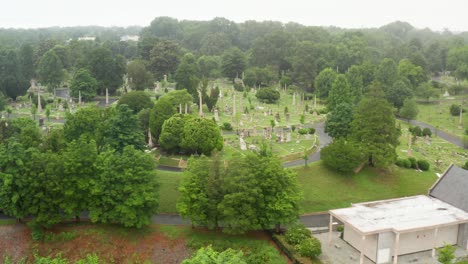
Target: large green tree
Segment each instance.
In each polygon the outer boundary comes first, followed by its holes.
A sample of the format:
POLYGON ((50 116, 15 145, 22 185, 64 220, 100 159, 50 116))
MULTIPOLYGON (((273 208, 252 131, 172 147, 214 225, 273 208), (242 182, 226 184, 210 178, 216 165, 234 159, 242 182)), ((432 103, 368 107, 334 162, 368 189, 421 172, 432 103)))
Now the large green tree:
POLYGON ((118 105, 125 104, 132 109, 133 113, 137 114, 139 112, 143 109, 147 108, 151 108, 155 105, 154 104, 150 97, 146 92, 140 91, 133 91, 128 93, 121 96, 118 102, 118 105))
POLYGON ((186 53, 182 59, 176 71, 174 78, 177 83, 175 88, 179 90, 186 89, 193 97, 198 97, 197 89, 200 81, 199 77, 199 73, 198 66, 195 59, 194 55, 190 53, 186 53))
POLYGON ((180 61, 182 54, 181 48, 177 42, 169 40, 157 40, 150 52, 150 63, 149 68, 150 70, 157 80, 161 80, 164 75, 174 74, 180 61))
POLYGON ((70 93, 72 97, 78 98, 81 92, 82 99, 86 101, 93 99, 96 95, 97 89, 97 79, 93 78, 90 72, 84 68, 80 68, 75 74, 71 82, 70 89, 70 93))
POLYGON ((221 65, 224 76, 229 77, 232 81, 236 77, 241 77, 242 73, 245 69, 247 65, 247 60, 245 55, 240 49, 236 48, 232 48, 225 51, 222 56, 222 61, 221 65))
POLYGON ((330 111, 334 111, 337 105, 346 103, 350 104, 354 102, 348 83, 345 76, 346 75, 341 74, 337 75, 333 82, 331 90, 330 90, 327 102, 327 106, 330 111))
POLYGON ((347 141, 345 138, 340 138, 335 140, 330 144, 324 147, 321 151, 321 158, 326 166, 334 170, 344 173, 351 173, 361 165, 366 160, 366 156, 362 151, 360 144, 352 140, 347 141))
POLYGON ((161 134, 163 124, 169 118, 176 113, 175 108, 170 99, 167 95, 160 98, 155 104, 151 111, 150 118, 150 128, 152 136, 157 140, 158 140, 161 134))
POLYGON ((414 95, 411 89, 406 82, 402 80, 398 80, 391 87, 390 86, 386 92, 386 99, 391 103, 399 110, 403 105, 403 103, 406 98, 410 98, 414 95))
POLYGON ((353 120, 353 116, 354 108, 351 104, 347 103, 341 103, 336 106, 334 110, 327 115, 327 119, 325 123, 325 132, 330 136, 334 138, 345 138, 349 136, 351 132, 351 123, 353 120))
POLYGON ((29 81, 22 73, 20 61, 17 54, 14 50, 8 49, 2 49, 0 46, 0 92, 3 92, 3 94, 15 100, 17 96, 24 95, 29 87, 29 81))
POLYGON ((144 89, 153 87, 153 77, 150 72, 149 73, 146 69, 145 63, 141 60, 135 60, 131 62, 127 65, 127 69, 128 77, 130 81, 129 82, 131 88, 137 90, 144 90, 144 89))
POLYGON ((374 86, 370 92, 361 100, 356 109, 354 115, 354 119, 351 125, 351 139, 361 143, 362 151, 368 159, 369 165, 377 167, 386 167, 394 163, 397 157, 396 148, 399 143, 398 138, 400 133, 395 125, 395 118, 393 112, 393 108, 384 97, 384 93, 378 86, 374 86))
POLYGON ((196 153, 201 154, 210 155, 212 151, 216 150, 220 151, 223 147, 223 139, 220 128, 216 124, 213 120, 209 119, 201 118, 194 118, 188 120, 184 126, 183 134, 183 138, 181 143, 181 147, 189 153, 196 153))
POLYGON ((389 58, 384 58, 386 59, 382 60, 377 69, 375 73, 375 78, 382 86, 385 92, 386 91, 398 80, 398 69, 396 64, 394 60, 389 58))
POLYGON ((58 55, 53 50, 49 50, 44 54, 39 63, 38 69, 38 73, 42 84, 47 85, 50 89, 57 88, 63 80, 64 76, 64 70, 63 65, 58 55))
POLYGON ((327 69, 322 70, 315 79, 314 84, 315 82, 315 87, 318 97, 323 99, 327 98, 332 87, 334 81, 337 75, 335 71, 330 68, 325 68, 327 69))
POLYGON ((105 89, 108 87, 109 93, 113 94, 123 83, 123 75, 125 74, 126 70, 125 58, 119 55, 114 57, 110 49, 103 47, 98 47, 91 52, 89 60, 89 67, 91 72, 93 76, 98 82, 98 89, 100 94, 103 95, 105 94, 105 89))
POLYGON ((193 117, 189 115, 176 114, 164 121, 162 128, 161 134, 159 138, 159 143, 162 149, 170 153, 178 153, 181 149, 181 145, 183 138, 184 125, 193 117))

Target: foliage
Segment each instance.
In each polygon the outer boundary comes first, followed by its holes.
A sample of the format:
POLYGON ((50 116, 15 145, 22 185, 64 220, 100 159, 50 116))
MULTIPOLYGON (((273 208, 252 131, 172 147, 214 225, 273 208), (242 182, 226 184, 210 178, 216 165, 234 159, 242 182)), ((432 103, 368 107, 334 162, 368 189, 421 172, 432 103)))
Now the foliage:
POLYGON ((443 264, 447 264, 452 263, 452 262, 455 258, 455 252, 456 248, 451 245, 448 245, 448 244, 443 247, 439 249, 438 250, 438 261, 443 264))
POLYGON ((224 122, 222 126, 221 125, 222 130, 228 131, 232 131, 233 129, 231 123, 227 122, 224 122))
POLYGON ((161 148, 169 153, 177 153, 182 150, 181 145, 183 138, 183 133, 185 124, 191 120, 192 116, 188 115, 175 114, 170 118, 165 121, 164 122, 159 140, 159 145, 160 143, 161 148))
POLYGON ((109 93, 112 94, 116 91, 117 88, 123 84, 123 76, 126 71, 126 67, 125 60, 122 56, 118 55, 114 57, 110 49, 105 47, 98 47, 92 51, 89 60, 89 69, 93 76, 97 81, 97 86, 100 94, 103 95, 105 94, 105 89, 108 88, 109 93))
POLYGON ((127 66, 127 70, 130 86, 132 89, 137 90, 144 90, 144 89, 153 87, 153 78, 152 74, 148 71, 147 72, 146 66, 144 62, 140 60, 135 60, 130 62, 129 62, 127 66))
POLYGON ((412 157, 409 157, 408 160, 409 160, 411 164, 411 168, 416 169, 417 169, 417 162, 416 158, 412 157))
POLYGON ((311 231, 304 226, 303 224, 295 223, 287 229, 285 236, 287 242, 292 245, 296 245, 300 243, 302 241, 310 237, 311 237, 311 231))
POLYGON ((330 111, 334 111, 337 106, 341 104, 350 104, 354 101, 351 95, 351 91, 344 74, 340 74, 339 75, 338 74, 333 82, 331 90, 330 90, 327 102, 327 106, 330 111))
POLYGON ((60 59, 57 55, 54 50, 48 50, 41 59, 38 66, 38 72, 41 82, 49 87, 50 89, 58 87, 62 81, 64 76, 63 65, 60 59))
POLYGON ((432 132, 431 129, 430 129, 426 127, 426 129, 425 127, 422 131, 422 136, 427 136, 431 137, 432 136, 432 132))
POLYGON ((182 135, 182 140, 179 146, 183 149, 188 153, 197 153, 201 154, 210 155, 212 151, 216 150, 220 151, 223 147, 223 140, 220 129, 213 120, 202 118, 194 118, 187 120, 184 125, 182 135))
POLYGON ((222 252, 218 252, 214 250, 211 246, 205 248, 201 248, 196 252, 192 258, 184 260, 181 264, 245 264, 247 263, 244 258, 242 251, 238 251, 231 249, 227 249, 222 252))
POLYGON ((342 104, 338 104, 332 112, 328 114, 325 124, 325 132, 329 135, 334 138, 338 138, 342 137, 346 138, 351 132, 351 123, 353 120, 353 115, 354 109, 352 105, 348 103, 344 103, 342 104))
POLYGON ((422 131, 421 127, 417 126, 413 127, 410 127, 409 130, 413 136, 416 136, 421 137, 422 135, 422 131))
POLYGON ((415 119, 417 116, 419 111, 416 102, 412 99, 405 99, 402 107, 400 110, 400 116, 409 120, 415 119))
POLYGON ((387 88, 386 95, 386 99, 395 107, 399 110, 403 107, 405 99, 406 100, 410 100, 413 94, 412 90, 410 88, 406 82, 402 80, 397 81, 387 88))
MULTIPOLYGON (((2 93, 9 98, 14 99, 19 96, 24 95, 29 87, 29 79, 24 75, 29 74, 27 69, 22 69, 19 63, 21 58, 19 59, 17 54, 14 50, 4 49, 0 46, 0 68, 2 69, 0 72, 0 93, 2 93)), ((29 65, 33 67, 33 64, 29 65)))
POLYGON ((160 98, 155 104, 151 111, 150 120, 150 128, 152 136, 158 141, 162 130, 162 127, 165 121, 171 117, 175 112, 175 107, 172 103, 169 94, 160 98))
POLYGON ((315 88, 317 92, 319 98, 323 99, 328 97, 330 91, 337 75, 335 71, 330 68, 325 68, 327 69, 322 70, 315 79, 314 84, 315 82, 315 88))
POLYGON ((394 163, 398 166, 404 168, 411 168, 411 161, 409 159, 405 158, 400 158, 394 163))
POLYGON ((351 172, 355 169, 367 159, 362 152, 362 146, 355 142, 351 141, 347 141, 342 138, 338 138, 328 145, 321 150, 321 158, 325 165, 335 170, 340 172, 347 173, 351 172))
POLYGON ((224 76, 229 77, 232 81, 236 76, 240 76, 245 69, 247 64, 247 60, 245 55, 240 49, 236 48, 231 48, 223 52, 221 66, 224 76))
POLYGON ((384 167, 394 163, 397 157, 395 149, 398 144, 399 132, 395 125, 395 119, 391 106, 383 97, 383 92, 377 86, 361 100, 354 113, 354 119, 351 125, 351 138, 360 143, 361 149, 365 154, 371 166, 384 167))
POLYGON ((318 257, 322 253, 320 241, 317 238, 313 237, 309 237, 309 238, 302 240, 295 248, 299 253, 301 256, 305 257, 314 258, 318 257))
POLYGON ((428 161, 424 160, 418 160, 417 162, 417 166, 420 170, 424 171, 428 171, 430 167, 430 165, 428 161))
POLYGON ((157 212, 158 204, 158 193, 159 185, 155 176, 155 168, 156 166, 154 158, 150 155, 137 150, 132 146, 125 146, 121 153, 109 151, 105 151, 98 156, 97 161, 98 180, 93 185, 91 194, 95 202, 90 205, 89 215, 92 222, 111 223, 117 223, 127 227, 135 227, 140 228, 151 223, 151 217, 157 212))
POLYGON ((66 140, 69 141, 79 139, 82 135, 90 139, 94 139, 99 145, 100 139, 100 127, 104 120, 102 110, 96 107, 86 107, 79 110, 73 114, 67 111, 66 117, 66 121, 64 125, 64 135, 66 140))
POLYGON ((174 75, 178 65, 183 54, 180 45, 176 41, 165 39, 157 39, 153 45, 150 49, 149 56, 149 61, 150 63, 149 68, 151 72, 157 80, 161 80, 164 75, 174 75))
POLYGON ((71 83, 70 88, 70 93, 72 97, 78 98, 81 91, 82 100, 87 101, 92 99, 96 96, 97 88, 97 80, 91 76, 91 74, 86 68, 80 68, 75 74, 71 83))
POLYGON ((255 96, 257 97, 257 99, 268 104, 272 104, 277 102, 280 98, 280 93, 276 90, 272 88, 262 88, 258 90, 255 96))
POLYGON ((304 135, 308 133, 307 129, 303 128, 302 128, 298 130, 298 132, 300 135, 304 135))
POLYGON ((118 102, 119 105, 125 104, 131 109, 132 109, 135 114, 146 108, 152 108, 154 105, 151 99, 148 95, 148 94, 142 91, 132 91, 128 93, 127 93, 120 97, 119 101, 118 102))
POLYGON ((177 83, 175 88, 179 90, 186 89, 194 98, 198 97, 198 93, 197 89, 200 81, 199 77, 199 73, 198 66, 195 59, 194 55, 190 53, 186 53, 183 57, 179 65, 178 66, 174 77, 177 83))
POLYGON ((468 170, 468 162, 467 160, 463 166, 463 169, 468 170))
POLYGON ((460 115, 460 111, 463 111, 463 114, 466 110, 461 108, 461 106, 456 104, 452 104, 450 107, 450 112, 452 116, 458 116, 460 115))

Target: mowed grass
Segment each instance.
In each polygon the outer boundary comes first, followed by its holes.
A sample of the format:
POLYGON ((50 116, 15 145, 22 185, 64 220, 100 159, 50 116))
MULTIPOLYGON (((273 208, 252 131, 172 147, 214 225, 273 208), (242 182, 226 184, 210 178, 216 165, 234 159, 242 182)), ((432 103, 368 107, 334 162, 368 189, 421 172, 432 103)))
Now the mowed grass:
POLYGON ((176 213, 176 204, 180 194, 178 190, 180 184, 183 177, 183 172, 172 172, 168 171, 158 170, 157 174, 160 184, 160 190, 159 192, 160 196, 160 200, 159 213, 176 213))
POLYGON ((302 213, 307 213, 323 211, 337 208, 348 207, 353 203, 402 197, 423 194, 427 194, 428 190, 436 180, 437 177, 433 171, 423 172, 418 172, 414 170, 400 168, 392 166, 390 171, 383 171, 371 168, 366 168, 358 174, 353 174, 343 175, 326 168, 321 161, 313 163, 307 168, 301 167, 294 169, 298 174, 298 181, 304 198, 301 204, 302 213))

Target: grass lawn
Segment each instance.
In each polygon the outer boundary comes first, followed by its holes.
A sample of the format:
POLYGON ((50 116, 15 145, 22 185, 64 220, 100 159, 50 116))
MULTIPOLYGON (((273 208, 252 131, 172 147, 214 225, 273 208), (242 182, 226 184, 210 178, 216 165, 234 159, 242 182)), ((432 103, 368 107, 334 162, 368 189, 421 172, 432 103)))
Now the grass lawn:
POLYGON ((304 199, 300 204, 304 213, 323 211, 336 208, 349 207, 351 203, 355 203, 376 200, 386 199, 409 196, 420 194, 426 194, 428 190, 436 180, 437 177, 433 171, 425 172, 418 172, 414 170, 404 169, 392 167, 390 172, 384 172, 369 168, 366 168, 358 174, 342 175, 326 168, 321 161, 313 163, 307 168, 301 167, 294 169, 298 174, 298 181, 303 193, 304 199))
POLYGON ((183 177, 183 173, 179 172, 174 172, 158 170, 157 173, 161 186, 160 187, 160 202, 159 213, 176 213, 176 204, 178 199, 180 195, 178 188, 183 177))

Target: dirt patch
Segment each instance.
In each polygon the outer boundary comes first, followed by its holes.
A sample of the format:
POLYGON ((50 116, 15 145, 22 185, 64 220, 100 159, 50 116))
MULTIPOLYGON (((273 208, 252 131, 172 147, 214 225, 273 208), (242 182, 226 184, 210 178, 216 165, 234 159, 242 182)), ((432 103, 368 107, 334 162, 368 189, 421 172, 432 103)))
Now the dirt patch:
POLYGON ((6 225, 0 226, 0 261, 1 263, 4 259, 7 255, 14 263, 18 262, 24 257, 28 255, 29 251, 29 247, 31 239, 29 228, 22 224, 18 223, 13 225, 6 225))

